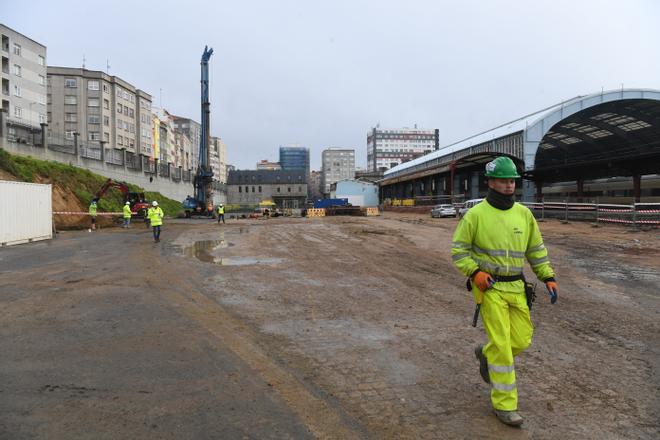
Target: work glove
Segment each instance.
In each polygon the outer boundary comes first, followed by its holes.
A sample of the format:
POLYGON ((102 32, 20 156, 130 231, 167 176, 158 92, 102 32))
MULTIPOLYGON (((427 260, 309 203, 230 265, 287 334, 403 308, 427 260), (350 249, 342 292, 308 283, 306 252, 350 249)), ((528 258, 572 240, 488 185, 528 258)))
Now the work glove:
POLYGON ((550 278, 545 280, 546 287, 550 295, 551 304, 555 304, 557 302, 558 296, 558 285, 555 279, 554 278, 550 278))
POLYGON ((491 275, 482 271, 478 271, 473 275, 472 279, 474 283, 480 291, 484 292, 485 291, 492 286, 495 282, 491 275))

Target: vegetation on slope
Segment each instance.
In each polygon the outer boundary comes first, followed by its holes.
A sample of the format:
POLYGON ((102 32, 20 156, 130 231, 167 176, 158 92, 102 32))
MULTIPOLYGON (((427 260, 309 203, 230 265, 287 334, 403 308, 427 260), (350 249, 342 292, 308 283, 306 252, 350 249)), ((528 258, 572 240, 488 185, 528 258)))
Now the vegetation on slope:
MULTIPOLYGON (((0 168, 22 181, 37 183, 50 183, 70 189, 83 206, 88 206, 94 195, 103 185, 107 178, 78 167, 51 161, 45 161, 33 158, 29 156, 25 157, 11 154, 0 148, 0 168)), ((146 192, 141 188, 132 184, 128 184, 130 191, 145 192, 146 199, 150 201, 157 200, 167 216, 177 216, 181 210, 181 202, 170 199, 157 192, 146 192)), ((99 202, 99 210, 107 212, 120 212, 123 204, 123 195, 118 190, 110 189, 99 202)))

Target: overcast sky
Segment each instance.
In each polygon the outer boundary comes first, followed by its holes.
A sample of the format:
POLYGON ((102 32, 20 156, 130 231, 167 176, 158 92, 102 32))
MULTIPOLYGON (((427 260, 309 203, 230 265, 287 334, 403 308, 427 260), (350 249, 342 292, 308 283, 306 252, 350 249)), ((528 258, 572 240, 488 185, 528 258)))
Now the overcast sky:
POLYGON ((312 169, 319 169, 321 151, 329 146, 355 148, 357 166, 366 166, 366 134, 372 126, 439 128, 441 146, 572 97, 622 87, 660 89, 660 0, 540 0, 530 1, 352 0, 168 1, 58 1, 0 0, 0 22, 47 46, 47 65, 81 67, 84 54, 87 69, 104 70, 109 59, 110 72, 153 95, 153 102, 176 114, 200 120, 199 62, 205 44, 215 49, 211 61, 211 134, 222 137, 228 145, 228 162, 244 169, 254 168, 259 159, 278 160, 278 145, 297 143, 312 149, 312 169))

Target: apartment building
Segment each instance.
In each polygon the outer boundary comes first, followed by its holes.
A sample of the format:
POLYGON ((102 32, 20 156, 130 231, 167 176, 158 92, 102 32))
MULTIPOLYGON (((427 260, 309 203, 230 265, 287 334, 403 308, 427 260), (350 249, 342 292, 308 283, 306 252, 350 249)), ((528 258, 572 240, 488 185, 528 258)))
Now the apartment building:
POLYGON ((264 201, 272 201, 280 208, 303 208, 306 203, 308 190, 306 173, 304 169, 297 169, 293 170, 244 170, 230 171, 228 175, 227 190, 227 203, 248 206, 255 206, 264 201))
POLYGON ((367 136, 367 164, 368 170, 373 171, 386 170, 400 164, 414 159, 435 150, 439 148, 439 129, 418 129, 416 124, 414 128, 389 129, 385 128, 375 127, 370 130, 367 136))
POLYGON ((213 174, 213 180, 222 183, 227 183, 226 164, 226 145, 222 139, 218 137, 211 137, 210 155, 211 167, 213 174))
POLYGON ((266 160, 262 160, 256 164, 256 169, 259 170, 281 170, 282 168, 279 162, 273 162, 266 160))
POLYGON ((107 154, 122 155, 122 149, 131 154, 153 157, 153 122, 151 116, 151 96, 118 77, 109 75, 101 71, 96 71, 79 68, 48 66, 47 70, 48 112, 49 134, 53 142, 63 141, 67 143, 73 142, 76 132, 83 143, 98 142, 105 146, 107 154))
POLYGON ((1 89, 1 107, 6 113, 5 117, 7 121, 9 138, 27 143, 32 142, 32 134, 37 130, 41 129, 41 123, 47 122, 47 99, 46 80, 47 76, 46 59, 46 47, 24 35, 0 23, 1 89))
POLYGON ((321 190, 324 195, 329 195, 331 185, 339 180, 350 179, 354 179, 355 169, 355 149, 329 148, 322 152, 321 190))
POLYGON ((201 140, 201 124, 191 119, 179 116, 171 115, 173 119, 173 126, 175 131, 183 133, 190 139, 192 146, 192 165, 191 169, 196 170, 199 162, 199 148, 201 140))

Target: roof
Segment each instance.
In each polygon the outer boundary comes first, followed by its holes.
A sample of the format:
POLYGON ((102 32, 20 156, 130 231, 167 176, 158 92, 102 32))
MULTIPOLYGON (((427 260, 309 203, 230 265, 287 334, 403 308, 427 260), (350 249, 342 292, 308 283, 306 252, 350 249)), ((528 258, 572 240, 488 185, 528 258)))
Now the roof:
POLYGON ((292 170, 234 170, 228 172, 227 185, 277 184, 307 184, 306 169, 294 169, 292 170))
MULTIPOLYGON (((524 131, 524 130, 555 111, 582 100, 612 92, 613 91, 604 91, 604 92, 578 96, 561 102, 551 106, 488 130, 471 136, 467 138, 445 146, 437 150, 408 162, 396 166, 384 172, 384 177, 394 174, 415 166, 443 156, 475 146, 493 140, 524 131)), ((633 89, 624 89, 625 93, 633 89)))

